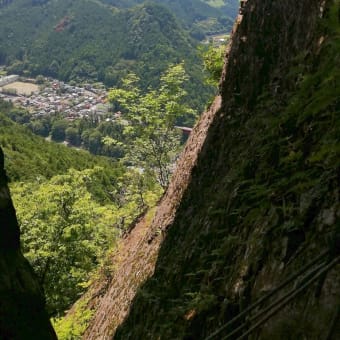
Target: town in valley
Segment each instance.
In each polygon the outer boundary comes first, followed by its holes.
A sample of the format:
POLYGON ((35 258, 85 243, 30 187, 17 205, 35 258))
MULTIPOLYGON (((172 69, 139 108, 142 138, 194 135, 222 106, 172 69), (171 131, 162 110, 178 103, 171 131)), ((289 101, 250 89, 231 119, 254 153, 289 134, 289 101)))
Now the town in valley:
POLYGON ((62 81, 46 77, 39 76, 35 79, 19 77, 18 75, 10 75, 0 77, 0 99, 11 102, 16 106, 24 108, 35 118, 59 114, 63 115, 66 120, 73 120, 86 117, 90 115, 104 115, 108 112, 109 106, 106 101, 107 92, 102 84, 87 84, 82 87, 75 85, 68 84, 62 81))

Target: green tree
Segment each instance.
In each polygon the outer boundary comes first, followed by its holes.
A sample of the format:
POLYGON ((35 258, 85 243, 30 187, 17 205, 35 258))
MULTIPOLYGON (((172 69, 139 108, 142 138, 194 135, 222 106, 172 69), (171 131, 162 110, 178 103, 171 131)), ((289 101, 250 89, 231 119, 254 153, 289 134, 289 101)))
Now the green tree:
POLYGON ((44 76, 40 75, 39 74, 36 78, 36 83, 40 85, 44 84, 45 83, 45 79, 44 76))
POLYGON ((183 63, 176 65, 171 65, 165 73, 163 73, 160 79, 160 87, 156 90, 150 89, 147 93, 143 94, 137 86, 139 79, 135 74, 130 74, 124 79, 122 88, 114 88, 109 93, 109 100, 115 105, 123 111, 123 116, 128 122, 124 129, 124 134, 130 137, 131 142, 126 144, 126 158, 132 165, 145 171, 152 173, 162 187, 166 188, 168 184, 171 171, 171 166, 180 148, 180 138, 179 131, 175 128, 176 120, 181 116, 194 114, 194 111, 185 104, 186 91, 183 88, 184 82, 188 80, 183 63))
POLYGON ((207 79, 206 77, 206 82, 211 85, 217 86, 221 76, 224 63, 224 58, 226 47, 225 45, 215 46, 214 47, 212 43, 208 48, 202 52, 201 51, 204 63, 204 67, 208 74, 207 79))
POLYGON ((32 131, 34 133, 41 136, 46 137, 50 134, 49 133, 48 125, 43 122, 45 121, 39 120, 34 120, 36 121, 31 121, 29 125, 28 126, 32 131))
POLYGON ((45 290, 48 310, 51 315, 60 315, 65 309, 69 307, 82 292, 90 274, 98 264, 105 253, 114 243, 118 232, 116 227, 119 222, 114 205, 101 205, 94 200, 87 187, 102 170, 100 167, 95 169, 79 171, 71 170, 66 174, 53 177, 50 181, 39 183, 15 184, 12 189, 13 197, 16 205, 18 217, 21 227, 23 251, 33 267, 39 279, 45 290))
POLYGON ((99 131, 95 130, 89 135, 88 142, 88 147, 90 152, 94 154, 100 154, 101 149, 102 145, 102 135, 99 131))
POLYGON ((65 137, 66 141, 70 143, 71 145, 78 146, 80 145, 80 139, 79 130, 76 128, 72 127, 68 127, 65 131, 65 137))
POLYGON ((26 124, 30 122, 30 114, 26 111, 20 108, 15 108, 8 113, 7 112, 8 117, 14 121, 20 124, 26 124))
POLYGON ((66 135, 65 134, 66 130, 68 126, 68 122, 65 120, 58 120, 53 123, 51 131, 51 136, 52 140, 60 142, 65 140, 66 135))

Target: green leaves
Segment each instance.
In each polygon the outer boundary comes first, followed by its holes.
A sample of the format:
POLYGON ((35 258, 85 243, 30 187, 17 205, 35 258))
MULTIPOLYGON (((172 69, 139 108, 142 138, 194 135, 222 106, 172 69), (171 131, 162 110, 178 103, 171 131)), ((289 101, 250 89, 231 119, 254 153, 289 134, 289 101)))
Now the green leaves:
POLYGON ((171 165, 180 149, 180 136, 178 132, 175 128, 176 120, 180 117, 195 114, 195 111, 188 107, 185 103, 186 92, 183 87, 188 78, 184 68, 184 62, 176 65, 170 65, 167 71, 162 74, 160 78, 160 86, 158 90, 151 89, 145 94, 141 93, 140 89, 136 87, 138 83, 138 77, 134 74, 130 74, 127 78, 123 80, 123 88, 113 88, 109 94, 109 99, 115 106, 123 111, 123 116, 127 118, 128 124, 124 129, 124 133, 131 142, 126 145, 126 161, 130 163, 134 166, 153 174, 153 177, 157 179, 158 183, 164 188, 168 185, 171 169, 171 165))
POLYGON ((98 166, 92 169, 78 170, 70 169, 66 174, 53 176, 50 180, 42 180, 26 183, 14 183, 11 188, 13 200, 16 207, 21 233, 22 248, 25 256, 31 263, 45 291, 48 311, 53 316, 60 316, 79 296, 85 289, 94 271, 103 265, 108 253, 115 247, 116 239, 135 219, 138 215, 148 207, 155 205, 160 195, 160 190, 142 173, 134 169, 119 173, 114 177, 110 177, 106 169, 98 166), (106 199, 101 199, 104 194, 106 199), (111 198, 110 202, 107 197, 111 198))
POLYGON ((204 67, 208 74, 206 82, 211 85, 217 86, 218 83, 221 77, 224 62, 224 58, 226 47, 225 45, 216 46, 210 45, 207 50, 201 52, 204 62, 204 67))
POLYGON ((54 176, 50 181, 41 183, 17 184, 12 187, 13 197, 17 210, 22 236, 22 244, 24 253, 34 267, 40 281, 43 285, 46 293, 49 312, 53 315, 62 313, 77 297, 83 290, 81 285, 89 279, 89 275, 109 248, 114 244, 118 231, 114 226, 116 219, 114 206, 102 205, 94 201, 86 186, 102 168, 81 171, 71 170, 65 175, 54 176))

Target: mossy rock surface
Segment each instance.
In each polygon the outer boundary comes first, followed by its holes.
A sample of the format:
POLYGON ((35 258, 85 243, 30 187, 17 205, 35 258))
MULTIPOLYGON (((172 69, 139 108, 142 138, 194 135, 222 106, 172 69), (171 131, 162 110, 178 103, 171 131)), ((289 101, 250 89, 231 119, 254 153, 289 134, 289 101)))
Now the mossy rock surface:
MULTIPOLYGON (((331 249, 329 259, 334 258, 335 241, 340 233, 339 195, 340 123, 339 79, 340 61, 339 1, 326 1, 323 7, 317 0, 289 1, 254 0, 247 3, 242 21, 236 28, 221 87, 222 108, 214 117, 189 185, 177 210, 174 222, 170 225, 159 253, 155 273, 140 290, 135 299, 129 317, 115 334, 115 339, 204 339, 265 293, 275 288, 290 275, 305 266, 308 261, 327 249, 331 249)), ((313 284, 254 334, 262 339, 324 338, 330 329, 340 296, 339 265, 329 270, 318 284, 313 284), (316 322, 316 318, 322 320, 322 327, 316 322)), ((226 328, 219 336, 227 334, 226 328)))

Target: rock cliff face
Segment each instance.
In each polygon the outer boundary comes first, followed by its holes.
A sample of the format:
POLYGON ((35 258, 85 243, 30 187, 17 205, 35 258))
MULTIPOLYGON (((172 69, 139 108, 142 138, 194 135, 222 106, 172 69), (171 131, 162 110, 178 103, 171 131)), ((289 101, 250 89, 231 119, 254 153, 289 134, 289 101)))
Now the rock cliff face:
MULTIPOLYGON (((339 262, 340 244, 340 168, 339 164, 340 156, 340 45, 339 0, 247 0, 236 24, 221 83, 222 105, 211 118, 203 147, 198 149, 178 204, 170 219, 154 219, 153 228, 160 228, 164 235, 153 274, 140 288, 134 300, 128 317, 115 334, 115 339, 239 339, 249 337, 255 339, 336 339, 340 331, 340 267, 339 262)), ((188 147, 182 156, 181 163, 186 161, 188 147)), ((179 168, 171 186, 178 182, 179 168)), ((200 132, 195 129, 192 139, 200 132)))
POLYGON ((23 256, 20 250, 19 228, 7 183, 6 174, 4 168, 4 156, 0 147, 0 339, 20 340, 27 339, 57 339, 44 308, 44 299, 42 291, 32 270, 29 264, 23 256))

